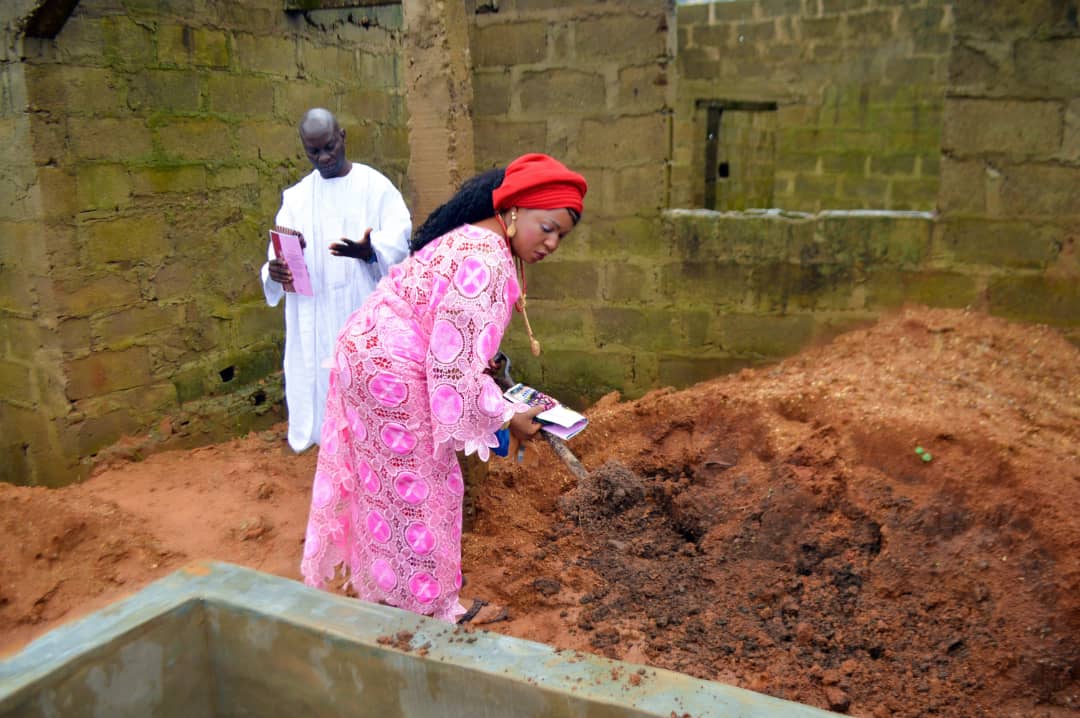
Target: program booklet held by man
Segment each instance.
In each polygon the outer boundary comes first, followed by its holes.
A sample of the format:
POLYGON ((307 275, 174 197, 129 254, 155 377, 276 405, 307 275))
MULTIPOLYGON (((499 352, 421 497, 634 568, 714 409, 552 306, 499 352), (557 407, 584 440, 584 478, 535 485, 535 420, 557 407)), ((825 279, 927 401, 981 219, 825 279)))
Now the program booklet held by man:
POLYGON ((305 296, 313 296, 313 291, 307 269, 299 233, 287 228, 278 226, 269 231, 271 240, 276 257, 287 264, 292 275, 293 280, 290 286, 286 286, 287 290, 305 296))
POLYGON ((536 421, 542 424, 542 429, 566 441, 581 432, 588 424, 587 417, 566 407, 551 397, 531 387, 521 383, 517 383, 504 392, 504 397, 512 401, 526 404, 530 406, 544 406, 546 410, 536 416, 536 421))

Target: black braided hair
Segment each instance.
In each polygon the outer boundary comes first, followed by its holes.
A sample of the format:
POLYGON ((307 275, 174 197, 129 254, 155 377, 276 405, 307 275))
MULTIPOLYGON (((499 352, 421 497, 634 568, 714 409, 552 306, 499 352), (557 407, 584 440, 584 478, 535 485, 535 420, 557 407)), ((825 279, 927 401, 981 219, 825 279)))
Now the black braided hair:
POLYGON ((481 173, 467 180, 452 198, 432 212, 423 223, 413 234, 410 240, 410 250, 415 253, 431 241, 464 224, 477 222, 496 216, 491 194, 503 181, 505 168, 494 168, 481 173))

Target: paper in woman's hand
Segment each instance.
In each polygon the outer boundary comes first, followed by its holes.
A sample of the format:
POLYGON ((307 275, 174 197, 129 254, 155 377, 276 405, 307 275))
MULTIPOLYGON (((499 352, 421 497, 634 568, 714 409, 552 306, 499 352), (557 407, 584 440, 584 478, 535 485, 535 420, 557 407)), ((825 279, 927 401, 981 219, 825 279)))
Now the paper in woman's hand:
POLYGON ((300 235, 270 229, 270 236, 277 258, 286 263, 292 276, 292 286, 295 293, 307 296, 314 296, 304 257, 300 235))

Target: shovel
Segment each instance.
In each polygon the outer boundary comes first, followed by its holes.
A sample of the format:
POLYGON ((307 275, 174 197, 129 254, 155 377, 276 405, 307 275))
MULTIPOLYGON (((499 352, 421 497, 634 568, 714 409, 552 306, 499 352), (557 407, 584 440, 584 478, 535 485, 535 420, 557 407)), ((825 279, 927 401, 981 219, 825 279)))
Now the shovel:
MULTIPOLYGON (((576 478, 580 481, 588 477, 589 473, 569 448, 563 440, 541 429, 540 433, 549 444, 555 453, 576 478)), ((510 358, 501 351, 494 356, 492 361, 494 365, 493 375, 497 384, 505 391, 517 383, 510 377, 510 358)))

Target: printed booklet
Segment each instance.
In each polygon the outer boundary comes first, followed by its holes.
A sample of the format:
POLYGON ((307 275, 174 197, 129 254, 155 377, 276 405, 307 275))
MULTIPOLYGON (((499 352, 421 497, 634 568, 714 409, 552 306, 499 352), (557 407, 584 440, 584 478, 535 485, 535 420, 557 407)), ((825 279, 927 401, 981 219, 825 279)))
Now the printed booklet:
POLYGON ((285 262, 288 266, 293 278, 292 289, 295 293, 306 296, 313 296, 313 292, 305 261, 299 233, 283 227, 277 227, 269 231, 276 258, 285 262))
POLYGON ((512 401, 526 404, 530 406, 544 406, 546 410, 536 416, 536 420, 543 425, 543 430, 566 441, 581 432, 588 424, 587 417, 566 407, 551 397, 531 387, 518 382, 504 392, 504 397, 512 401))

